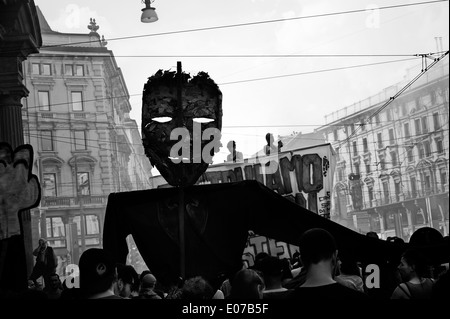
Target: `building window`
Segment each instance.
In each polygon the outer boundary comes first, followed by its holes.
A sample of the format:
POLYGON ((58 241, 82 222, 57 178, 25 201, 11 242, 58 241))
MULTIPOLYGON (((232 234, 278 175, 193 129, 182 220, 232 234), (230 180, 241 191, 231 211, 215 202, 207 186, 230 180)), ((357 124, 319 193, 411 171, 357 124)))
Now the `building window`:
POLYGON ((61 217, 49 217, 47 218, 46 219, 46 228, 47 236, 49 243, 50 246, 55 247, 64 247, 66 246, 65 237, 65 229, 63 221, 61 217))
POLYGON ((44 197, 57 197, 57 189, 56 174, 54 173, 44 173, 43 176, 43 183, 44 197))
POLYGON ((89 235, 96 235, 100 234, 99 223, 99 219, 97 215, 86 215, 86 234, 89 235))
POLYGON ((344 170, 342 169, 338 169, 338 181, 342 181, 344 178, 344 170))
POLYGON ((65 67, 65 75, 72 76, 84 76, 84 66, 82 65, 76 65, 66 64, 65 67))
POLYGON ((424 118, 423 116, 421 120, 422 122, 422 129, 423 133, 427 133, 428 131, 428 121, 426 116, 424 116, 424 118))
POLYGON ((437 139, 435 140, 436 142, 437 152, 438 154, 442 154, 444 151, 443 147, 443 143, 441 139, 437 139))
POLYGON ((375 115, 375 124, 378 125, 380 124, 380 117, 378 113, 375 115))
MULTIPOLYGON (((80 236, 81 236, 81 227, 80 216, 75 216, 73 217, 73 221, 77 226, 77 235, 80 236)), ((79 241, 79 245, 81 248, 81 244, 79 241)))
POLYGON ((419 159, 423 159, 425 156, 424 149, 423 145, 419 143, 417 146, 418 148, 419 155, 419 159))
POLYGON ((415 122, 415 126, 416 136, 420 135, 422 134, 421 130, 421 126, 420 119, 416 119, 415 122))
POLYGON ((389 129, 389 137, 390 145, 391 145, 395 144, 394 131, 393 129, 389 129))
POLYGON ((392 121, 392 114, 390 109, 387 109, 386 111, 387 121, 392 121))
POLYGON ((366 153, 368 152, 368 145, 367 138, 363 138, 363 152, 366 153))
POLYGON ((389 189, 388 184, 387 182, 383 182, 382 184, 383 190, 384 199, 384 203, 387 204, 389 203, 389 189))
POLYGON ((353 155, 356 156, 358 155, 357 142, 355 141, 354 140, 352 144, 353 148, 353 155))
POLYGON ((32 74, 34 74, 39 75, 40 73, 40 64, 36 63, 33 63, 32 66, 32 74))
POLYGON ((429 175, 425 175, 424 177, 425 189, 425 190, 428 195, 431 191, 431 180, 429 175))
POLYGON ((366 127, 365 126, 365 121, 363 120, 362 119, 360 123, 361 131, 365 131, 366 127))
POLYGON ((333 133, 334 141, 337 141, 338 139, 338 134, 337 130, 334 130, 333 133))
POLYGON ((441 185, 441 191, 444 192, 446 191, 445 188, 446 183, 447 185, 447 175, 445 169, 440 169, 439 171, 440 175, 441 185))
POLYGON ((87 149, 86 136, 85 131, 76 131, 74 132, 75 140, 75 150, 85 150, 87 149))
POLYGON ((401 185, 399 181, 398 183, 394 183, 395 189, 395 195, 396 201, 400 201, 400 199, 401 185))
POLYGON ((42 151, 53 151, 54 149, 53 144, 53 140, 52 131, 46 130, 42 130, 41 133, 42 151))
POLYGON ((439 114, 440 113, 436 112, 434 113, 433 114, 433 121, 434 129, 435 131, 440 130, 440 125, 439 114))
POLYGON ((84 76, 84 69, 83 65, 76 65, 75 68, 75 72, 76 76, 84 76))
POLYGON ((398 164, 397 154, 394 150, 394 152, 391 152, 392 167, 393 166, 397 166, 398 164))
POLYGON ((42 75, 51 75, 51 64, 42 64, 42 75))
MULTIPOLYGON (((85 242, 86 246, 93 245, 99 245, 100 243, 100 236, 98 217, 95 215, 85 215, 84 217, 85 235, 86 233, 85 242)), ((78 236, 81 236, 81 227, 80 216, 76 216, 73 218, 73 222, 77 224, 78 236)), ((79 246, 83 245, 82 244, 80 238, 78 241, 79 246)))
POLYGON ((73 76, 74 72, 73 74, 73 65, 71 65, 67 64, 66 66, 65 64, 65 75, 72 76, 73 76))
POLYGON ((383 147, 382 134, 380 133, 377 134, 377 139, 378 149, 384 148, 383 147))
POLYGON ((366 172, 368 175, 371 171, 370 163, 368 163, 365 165, 366 169, 366 172))
POLYGON ((409 162, 413 162, 414 161, 413 150, 412 148, 408 148, 407 153, 407 157, 409 162))
POLYGON ((45 63, 41 64, 37 63, 32 63, 32 73, 38 75, 52 75, 51 70, 51 64, 45 63))
POLYGON ((372 187, 368 187, 368 193, 369 203, 369 207, 372 207, 372 202, 374 198, 373 195, 373 189, 372 187))
POLYGON ((50 111, 50 110, 49 91, 38 91, 39 109, 41 111, 50 111))
POLYGON ((351 135, 354 131, 354 124, 352 123, 353 124, 349 124, 349 131, 351 135))
POLYGON ((390 212, 386 213, 386 219, 385 217, 386 223, 386 228, 387 230, 391 230, 395 228, 395 226, 394 213, 390 212))
POLYGON ((410 136, 410 132, 409 123, 404 123, 404 134, 406 139, 408 139, 410 136))
POLYGON ((427 141, 424 142, 424 147, 425 155, 426 157, 430 157, 431 155, 431 150, 430 143, 427 141))
POLYGON ((406 116, 407 114, 407 109, 406 104, 402 104, 401 107, 401 114, 402 116, 406 116))
POLYGON ((381 169, 384 169, 382 170, 386 169, 386 163, 384 159, 380 159, 380 165, 381 169))
POLYGON ((78 91, 73 91, 71 92, 72 104, 72 110, 75 111, 83 111, 83 105, 82 96, 82 92, 78 91))
POLYGON ((417 189, 416 178, 412 176, 410 179, 411 189, 411 194, 412 198, 418 197, 417 196, 417 189))
POLYGON ((89 173, 87 172, 78 172, 77 175, 77 177, 79 192, 80 195, 86 196, 90 195, 90 186, 89 173))

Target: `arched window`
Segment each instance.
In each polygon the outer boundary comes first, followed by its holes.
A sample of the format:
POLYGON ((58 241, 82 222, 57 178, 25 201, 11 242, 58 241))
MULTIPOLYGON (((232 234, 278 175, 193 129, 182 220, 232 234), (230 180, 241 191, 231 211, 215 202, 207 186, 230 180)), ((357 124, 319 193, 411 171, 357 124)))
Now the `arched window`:
POLYGON ((93 191, 94 191, 92 187, 94 178, 95 167, 97 160, 91 156, 83 155, 73 156, 69 161, 69 165, 72 167, 73 185, 73 190, 74 196, 86 196, 93 195, 93 191))
POLYGON ((42 172, 41 180, 42 197, 55 197, 60 196, 62 192, 61 185, 61 168, 64 162, 63 160, 57 157, 48 157, 40 159, 40 168, 42 172))

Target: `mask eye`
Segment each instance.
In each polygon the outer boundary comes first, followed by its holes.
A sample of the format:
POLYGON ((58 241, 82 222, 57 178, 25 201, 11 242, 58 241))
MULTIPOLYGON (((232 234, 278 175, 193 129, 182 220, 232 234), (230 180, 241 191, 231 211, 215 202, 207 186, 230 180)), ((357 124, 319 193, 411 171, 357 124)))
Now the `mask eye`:
POLYGON ((171 121, 173 119, 170 117, 157 117, 152 119, 154 121, 155 121, 159 123, 166 123, 171 121))
POLYGON ((194 118, 193 121, 199 123, 209 123, 214 121, 214 119, 208 118, 194 118))

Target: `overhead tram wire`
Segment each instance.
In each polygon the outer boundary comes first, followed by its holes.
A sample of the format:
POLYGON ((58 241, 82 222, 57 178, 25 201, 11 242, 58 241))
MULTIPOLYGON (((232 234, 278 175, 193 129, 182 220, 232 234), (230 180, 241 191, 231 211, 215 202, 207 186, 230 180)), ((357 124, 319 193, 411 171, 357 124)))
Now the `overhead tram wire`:
MULTIPOLYGON (((290 21, 333 16, 366 12, 373 9, 363 8, 365 9, 359 9, 336 12, 327 13, 296 17, 267 20, 234 24, 199 28, 164 32, 149 34, 129 36, 106 39, 109 41, 125 40, 157 36, 163 36, 177 34, 206 31, 232 28, 266 24, 290 21)), ((377 7, 376 10, 385 10, 430 4, 436 3, 447 2, 450 0, 436 0, 432 1, 428 1, 412 3, 406 3, 395 5, 377 7)), ((92 41, 83 41, 63 44, 49 45, 44 45, 39 49, 43 49, 55 47, 68 46, 98 42, 98 40, 94 40, 92 41)), ((16 52, 19 48, 15 50, 11 50, 11 52, 16 52)))
MULTIPOLYGON (((342 67, 329 69, 325 69, 306 72, 291 74, 282 75, 251 79, 220 83, 217 83, 218 86, 249 82, 255 81, 275 79, 279 78, 296 76, 327 72, 336 71, 361 67, 394 63, 408 61, 420 58, 416 56, 407 59, 393 60, 373 63, 356 65, 342 67)), ((135 94, 131 94, 120 96, 115 96, 99 98, 95 99, 83 100, 80 102, 92 102, 118 98, 127 98, 137 96, 141 96, 143 93, 139 93, 135 94)), ((59 103, 51 103, 50 106, 69 105, 72 103, 70 102, 63 102, 59 103)), ((31 106, 33 107, 28 107, 28 109, 36 109, 41 106, 31 106)))
MULTIPOLYGON (((409 82, 393 96, 374 112, 365 122, 368 122, 382 111, 389 105, 397 98, 402 94, 429 70, 433 67, 449 54, 449 51, 447 51, 439 57, 434 59, 434 61, 428 66, 426 68, 422 69, 420 73, 409 82)), ((339 147, 348 142, 351 138, 355 136, 356 132, 362 128, 360 123, 356 129, 345 139, 338 143, 339 147)))
MULTIPOLYGON (((392 53, 394 54, 169 54, 134 55, 114 55, 115 58, 350 58, 383 57, 419 57, 425 54, 416 54, 404 53, 398 54, 392 53)), ((34 57, 55 57, 55 54, 39 53, 35 53, 34 57)), ((428 55, 440 54, 446 51, 438 51, 440 52, 425 53, 428 55)), ((91 55, 79 54, 75 54, 78 56, 86 57, 91 55)))
POLYGON ((356 65, 329 69, 318 70, 307 72, 289 74, 274 76, 258 78, 244 80, 225 82, 217 85, 225 85, 243 83, 258 81, 289 77, 313 74, 334 71, 338 71, 347 69, 351 69, 361 67, 372 66, 376 65, 392 63, 409 61, 417 59, 417 58, 412 58, 380 62, 356 65))

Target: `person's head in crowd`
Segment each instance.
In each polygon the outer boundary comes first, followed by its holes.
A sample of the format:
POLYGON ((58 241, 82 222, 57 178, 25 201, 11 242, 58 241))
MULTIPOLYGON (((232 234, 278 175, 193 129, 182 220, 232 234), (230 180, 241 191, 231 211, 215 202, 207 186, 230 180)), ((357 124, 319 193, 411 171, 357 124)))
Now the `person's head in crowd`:
POLYGON ((236 273, 231 282, 231 290, 228 299, 263 299, 263 292, 265 288, 264 279, 260 273, 253 269, 242 269, 236 273))
POLYGON ((258 270, 260 270, 259 267, 260 262, 264 259, 270 256, 269 255, 269 254, 265 252, 260 252, 256 254, 254 260, 254 264, 251 268, 258 270))
POLYGON ((58 274, 56 273, 54 273, 49 276, 49 277, 51 285, 50 288, 51 290, 62 289, 62 283, 58 274))
POLYGON ((138 280, 138 275, 133 266, 130 265, 116 264, 117 274, 117 280, 115 286, 115 294, 124 298, 130 298, 131 295, 136 286, 135 286, 138 280))
POLYGON ((426 256, 419 250, 415 248, 410 248, 403 253, 401 259, 398 269, 400 273, 402 280, 406 282, 410 280, 415 277, 420 278, 431 277, 431 268, 430 263, 426 256))
POLYGON ((323 229, 319 228, 314 228, 309 230, 308 230, 301 236, 299 244, 301 260, 304 266, 308 269, 312 265, 317 264, 321 262, 330 262, 331 270, 330 268, 331 273, 335 273, 335 268, 337 265, 337 245, 335 240, 333 236, 327 231, 323 229))
POLYGON ((149 270, 145 270, 139 275, 139 279, 141 283, 143 279, 147 274, 151 274, 151 271, 149 270))
POLYGON ((450 300, 450 272, 447 268, 447 270, 439 276, 437 280, 433 286, 432 295, 432 299, 438 299, 443 301, 445 300, 446 301, 450 300))
POLYGON ((268 145, 272 145, 274 142, 274 138, 272 133, 267 133, 265 137, 267 144, 268 145))
POLYGON ((272 256, 266 256, 268 257, 262 259, 259 263, 259 267, 258 270, 260 270, 264 275, 265 276, 281 276, 282 272, 282 263, 280 259, 276 257, 272 256))
POLYGON ((354 258, 348 257, 344 257, 340 259, 338 263, 339 267, 339 274, 361 276, 361 272, 357 262, 354 258))
POLYGON ((164 299, 165 297, 164 292, 159 290, 156 288, 157 282, 157 281, 156 277, 152 274, 148 273, 143 276, 140 287, 139 296, 142 299, 164 299))
POLYGON ((282 273, 281 279, 283 283, 283 284, 293 279, 292 269, 293 269, 290 259, 286 258, 282 258, 284 259, 280 259, 281 263, 282 273))
POLYGON ((231 153, 236 150, 236 142, 234 140, 230 140, 227 144, 227 147, 230 152, 231 153))
POLYGON ((84 296, 87 298, 93 298, 114 295, 114 284, 116 280, 116 267, 112 257, 108 251, 98 248, 91 248, 85 251, 84 251, 79 260, 79 275, 80 287, 84 296))
POLYGON ((183 285, 181 289, 181 298, 188 300, 196 300, 211 299, 214 295, 215 291, 211 285, 206 279, 201 276, 196 276, 186 280, 183 285))
POLYGON ((276 287, 281 286, 281 281, 283 273, 283 262, 279 258, 272 256, 268 256, 259 262, 259 270, 263 273, 265 288, 267 289, 271 289, 276 286, 276 287))
POLYGON ((38 240, 38 244, 41 249, 46 249, 48 246, 48 242, 45 238, 41 238, 38 240))
POLYGON ((377 233, 373 231, 370 231, 366 233, 366 236, 369 237, 379 239, 379 237, 377 233))
POLYGON ((156 286, 157 281, 155 276, 153 274, 149 273, 146 273, 142 279, 142 282, 141 287, 144 289, 154 289, 156 286))
POLYGON ((443 236, 437 229, 430 227, 423 227, 414 231, 409 240, 410 245, 416 247, 440 244, 444 242, 443 236))

